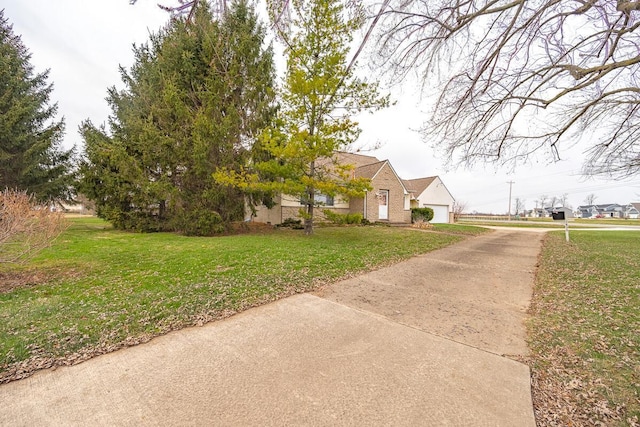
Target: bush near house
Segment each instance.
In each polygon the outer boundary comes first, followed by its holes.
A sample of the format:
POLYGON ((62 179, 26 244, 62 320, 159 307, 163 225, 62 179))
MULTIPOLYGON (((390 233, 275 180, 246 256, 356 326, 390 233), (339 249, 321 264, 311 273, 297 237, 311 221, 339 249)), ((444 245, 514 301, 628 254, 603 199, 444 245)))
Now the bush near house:
POLYGON ((432 220, 434 216, 434 212, 432 208, 425 207, 423 208, 411 208, 411 217, 412 223, 419 221, 424 221, 428 222, 432 220))
POLYGON ((327 210, 322 211, 328 221, 338 225, 359 225, 363 223, 363 215, 358 213, 342 214, 327 209, 327 210))

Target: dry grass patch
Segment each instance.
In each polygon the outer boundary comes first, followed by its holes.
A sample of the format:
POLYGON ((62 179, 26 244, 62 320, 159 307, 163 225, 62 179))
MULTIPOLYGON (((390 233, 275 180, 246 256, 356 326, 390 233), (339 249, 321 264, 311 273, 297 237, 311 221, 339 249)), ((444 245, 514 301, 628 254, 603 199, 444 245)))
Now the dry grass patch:
POLYGON ((530 312, 531 318, 528 327, 532 358, 531 362, 535 411, 539 426, 640 426, 640 234, 633 232, 597 232, 573 231, 571 244, 564 242, 564 234, 551 232, 545 239, 530 312))

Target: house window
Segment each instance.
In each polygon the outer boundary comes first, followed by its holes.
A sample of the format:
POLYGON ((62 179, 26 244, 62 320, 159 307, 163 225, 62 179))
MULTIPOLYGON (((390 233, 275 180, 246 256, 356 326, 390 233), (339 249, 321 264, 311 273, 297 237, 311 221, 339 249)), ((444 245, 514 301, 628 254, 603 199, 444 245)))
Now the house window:
MULTIPOLYGON (((334 197, 320 193, 316 193, 314 197, 314 202, 319 205, 326 206, 334 206, 334 197)), ((300 202, 301 205, 306 205, 306 201, 303 199, 301 199, 300 202)))
POLYGON ((334 206, 334 200, 333 196, 326 195, 319 193, 315 195, 315 202, 322 205, 327 206, 334 206))

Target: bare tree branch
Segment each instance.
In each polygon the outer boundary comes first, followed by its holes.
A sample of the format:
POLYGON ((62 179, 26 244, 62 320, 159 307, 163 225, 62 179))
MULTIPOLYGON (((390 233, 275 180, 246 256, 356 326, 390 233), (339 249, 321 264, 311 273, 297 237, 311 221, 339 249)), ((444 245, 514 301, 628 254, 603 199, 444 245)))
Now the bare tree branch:
POLYGON ((624 176, 640 173, 640 120, 640 2, 616 0, 460 0, 452 2, 443 0, 395 0, 389 5, 379 26, 378 40, 380 65, 391 71, 397 81, 416 69, 423 76, 425 87, 437 82, 439 88, 432 117, 424 125, 424 136, 432 140, 442 141, 447 158, 452 162, 470 164, 481 160, 516 165, 541 149, 556 160, 566 148, 578 144, 585 148, 585 173, 624 176), (447 69, 442 78, 434 71, 447 69))

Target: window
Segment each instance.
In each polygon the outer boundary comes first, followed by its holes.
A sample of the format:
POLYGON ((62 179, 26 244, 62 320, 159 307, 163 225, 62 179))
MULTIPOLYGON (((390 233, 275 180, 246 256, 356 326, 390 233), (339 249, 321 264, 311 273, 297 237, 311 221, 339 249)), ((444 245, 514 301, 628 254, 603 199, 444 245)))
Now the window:
POLYGON ((327 206, 334 206, 334 200, 333 196, 326 195, 319 193, 315 195, 315 202, 322 205, 327 206))
MULTIPOLYGON (((324 206, 334 206, 334 197, 320 193, 316 193, 314 197, 314 202, 319 205, 324 206)), ((306 205, 306 201, 303 199, 301 199, 300 202, 301 205, 306 205)))

